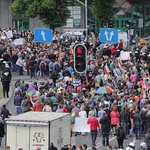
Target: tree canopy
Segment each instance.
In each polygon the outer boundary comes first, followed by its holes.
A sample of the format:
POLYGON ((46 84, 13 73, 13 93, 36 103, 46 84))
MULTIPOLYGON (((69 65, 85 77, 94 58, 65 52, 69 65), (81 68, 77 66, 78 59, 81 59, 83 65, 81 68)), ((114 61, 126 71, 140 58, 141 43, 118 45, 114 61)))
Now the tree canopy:
POLYGON ((90 6, 91 11, 94 17, 95 16, 98 20, 101 25, 102 24, 107 21, 111 18, 113 17, 113 9, 114 1, 112 0, 93 0, 93 1, 90 6))
POLYGON ((22 15, 23 17, 34 18, 38 18, 45 24, 52 29, 54 29, 57 27, 61 27, 64 25, 66 25, 66 21, 69 17, 70 16, 70 12, 67 7, 66 4, 68 0, 14 0, 14 1, 10 7, 11 12, 15 15, 22 15))

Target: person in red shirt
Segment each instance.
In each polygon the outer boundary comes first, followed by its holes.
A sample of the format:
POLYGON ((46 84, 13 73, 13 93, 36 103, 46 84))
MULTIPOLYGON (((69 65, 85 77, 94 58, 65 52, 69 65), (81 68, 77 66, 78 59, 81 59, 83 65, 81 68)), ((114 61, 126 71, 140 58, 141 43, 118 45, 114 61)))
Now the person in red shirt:
POLYGON ((98 120, 96 119, 96 115, 93 115, 93 117, 88 119, 87 122, 87 124, 90 124, 91 136, 93 146, 96 146, 95 142, 96 140, 98 131, 100 128, 98 120))
POLYGON ((118 45, 118 49, 121 51, 123 48, 123 42, 121 38, 120 41, 118 45))
POLYGON ((111 53, 111 55, 115 55, 117 50, 116 49, 115 45, 112 45, 110 49, 111 53))
POLYGON ((44 105, 42 102, 41 97, 39 97, 37 101, 34 103, 33 108, 34 111, 42 112, 44 105))
POLYGON ((65 113, 69 113, 68 112, 66 104, 64 104, 62 109, 63 109, 64 114, 65 113))

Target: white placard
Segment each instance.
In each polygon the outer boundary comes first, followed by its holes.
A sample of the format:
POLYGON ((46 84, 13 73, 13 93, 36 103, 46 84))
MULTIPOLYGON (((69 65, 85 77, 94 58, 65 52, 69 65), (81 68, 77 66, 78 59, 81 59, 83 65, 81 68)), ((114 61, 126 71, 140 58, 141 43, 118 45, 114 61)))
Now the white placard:
POLYGON ((75 117, 75 128, 74 126, 75 132, 90 132, 90 125, 88 124, 87 123, 88 118, 75 117))
POLYGON ((19 45, 17 46, 21 45, 24 45, 23 38, 18 38, 20 39, 15 39, 13 43, 15 45, 19 45))
POLYGON ((12 38, 13 36, 12 31, 9 30, 8 32, 5 32, 7 36, 7 38, 12 38))
POLYGON ((128 52, 121 52, 120 55, 121 60, 130 60, 130 53, 128 52))

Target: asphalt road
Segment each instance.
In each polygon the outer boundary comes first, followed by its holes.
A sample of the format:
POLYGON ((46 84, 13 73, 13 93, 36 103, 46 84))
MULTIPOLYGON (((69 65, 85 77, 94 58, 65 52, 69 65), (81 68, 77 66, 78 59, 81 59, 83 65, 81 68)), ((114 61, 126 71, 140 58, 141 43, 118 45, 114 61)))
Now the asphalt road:
MULTIPOLYGON (((87 144, 88 148, 90 149, 92 143, 91 142, 91 137, 89 133, 88 135, 84 136, 77 136, 76 139, 76 143, 77 147, 79 145, 87 144)), ((144 137, 141 138, 141 140, 136 140, 135 137, 127 137, 129 138, 124 140, 124 144, 122 145, 124 145, 124 149, 127 147, 130 142, 132 142, 136 143, 136 150, 138 150, 140 145, 140 143, 144 141, 144 137)), ((97 150, 106 150, 107 148, 102 145, 102 139, 99 134, 96 141, 96 145, 98 146, 96 146, 97 150)), ((117 140, 115 136, 111 135, 109 137, 109 143, 112 147, 117 146, 118 146, 117 144, 117 140)))
MULTIPOLYGON (((91 144, 92 146, 91 139, 90 133, 89 133, 84 136, 80 135, 76 135, 78 136, 72 138, 73 143, 77 145, 75 146, 86 144, 88 147, 88 149, 91 149, 91 144)), ((36 81, 39 82, 45 80, 47 79, 45 79, 39 78, 38 80, 34 79, 32 79, 28 76, 24 75, 25 76, 19 76, 18 73, 13 73, 12 81, 11 84, 12 90, 13 92, 15 88, 14 85, 17 79, 19 79, 19 78, 25 81, 26 82, 32 82, 36 81)), ((136 150, 140 149, 139 148, 140 143, 144 141, 144 137, 141 138, 141 140, 136 140, 135 137, 128 137, 128 139, 124 140, 124 150, 128 145, 132 141, 136 143, 136 150)), ((106 150, 106 147, 102 146, 102 139, 100 135, 99 133, 96 141, 96 143, 97 147, 96 145, 97 150, 106 150)), ((14 97, 13 93, 12 96, 10 100, 7 104, 7 108, 11 111, 12 115, 15 115, 15 108, 13 104, 13 95, 14 97)), ((112 147, 117 146, 117 141, 115 136, 111 135, 110 136, 109 138, 110 144, 112 147)), ((2 147, 1 145, 0 150, 4 150, 5 144, 5 138, 2 139, 4 139, 2 143, 2 147)))

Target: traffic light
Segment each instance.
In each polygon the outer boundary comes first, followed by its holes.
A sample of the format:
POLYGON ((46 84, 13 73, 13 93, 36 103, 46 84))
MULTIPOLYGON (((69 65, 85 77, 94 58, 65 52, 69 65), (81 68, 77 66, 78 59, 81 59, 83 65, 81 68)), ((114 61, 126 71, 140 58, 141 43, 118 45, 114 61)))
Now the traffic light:
POLYGON ((80 74, 85 72, 87 68, 87 50, 85 46, 81 44, 77 44, 74 48, 74 68, 77 73, 81 73, 80 74))
POLYGON ((106 28, 108 27, 108 22, 106 20, 103 24, 103 27, 106 28))
POLYGON ((131 21, 129 20, 130 21, 126 21, 126 27, 129 28, 131 27, 131 21))
POLYGON ((114 28, 114 20, 110 19, 108 22, 108 27, 110 28, 114 28))

